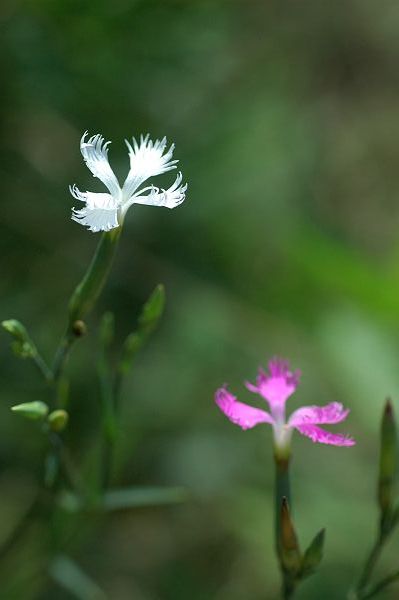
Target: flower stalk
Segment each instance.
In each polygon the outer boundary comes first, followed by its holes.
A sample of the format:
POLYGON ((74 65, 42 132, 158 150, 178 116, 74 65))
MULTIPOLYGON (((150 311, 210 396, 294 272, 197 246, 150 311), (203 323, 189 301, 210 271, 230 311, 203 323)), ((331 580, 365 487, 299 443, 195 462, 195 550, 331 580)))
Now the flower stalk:
POLYGON ((285 600, 291 598, 295 588, 294 578, 290 575, 292 558, 297 562, 298 548, 296 537, 289 513, 289 506, 291 506, 290 484, 289 473, 289 464, 290 460, 289 456, 280 456, 275 452, 274 458, 275 466, 275 548, 282 578, 282 595, 285 600))
POLYGON ((108 232, 103 233, 100 240, 92 260, 83 278, 74 291, 69 304, 69 330, 73 333, 73 324, 77 321, 82 319, 92 308, 103 288, 112 265, 122 228, 119 227, 108 232))
POLYGON ((275 544, 278 557, 281 557, 281 509, 283 502, 283 498, 287 501, 289 506, 291 506, 290 479, 289 476, 289 464, 290 460, 289 458, 279 457, 275 454, 274 458, 275 464, 275 544))

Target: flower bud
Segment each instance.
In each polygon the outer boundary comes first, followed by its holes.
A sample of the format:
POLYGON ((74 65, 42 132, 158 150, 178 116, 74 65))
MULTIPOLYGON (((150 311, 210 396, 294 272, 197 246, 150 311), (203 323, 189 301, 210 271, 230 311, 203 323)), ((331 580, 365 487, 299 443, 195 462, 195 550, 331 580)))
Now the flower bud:
POLYGON ((1 325, 4 329, 13 336, 14 340, 12 348, 16 355, 22 358, 30 358, 37 355, 37 350, 26 329, 20 322, 14 319, 2 321, 1 325))
POLYGON ((57 432, 57 433, 63 431, 66 427, 68 423, 69 419, 69 415, 65 410, 61 409, 53 410, 49 415, 47 419, 49 425, 52 431, 57 432))
POLYGON ((87 327, 84 321, 83 321, 79 319, 72 323, 72 330, 73 334, 77 337, 81 337, 85 335, 87 332, 87 327))
POLYGON ((378 500, 381 512, 381 519, 382 525, 386 525, 392 511, 394 499, 394 487, 398 464, 397 432, 395 419, 391 402, 387 400, 384 410, 381 425, 380 460, 379 469, 378 492, 378 500))
POLYGON ((294 577, 298 574, 301 568, 302 560, 301 554, 293 522, 290 513, 288 503, 286 497, 283 497, 281 507, 281 527, 280 542, 281 562, 285 571, 294 577))
POLYGON ((32 402, 24 403, 10 407, 12 411, 20 414, 26 418, 34 420, 43 420, 47 415, 49 410, 47 404, 41 401, 34 401, 32 402))

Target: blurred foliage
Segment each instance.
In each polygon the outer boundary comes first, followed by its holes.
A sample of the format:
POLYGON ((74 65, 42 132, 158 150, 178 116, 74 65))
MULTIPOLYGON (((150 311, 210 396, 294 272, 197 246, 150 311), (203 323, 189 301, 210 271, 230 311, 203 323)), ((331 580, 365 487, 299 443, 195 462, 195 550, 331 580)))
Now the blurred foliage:
MULTIPOLYGON (((316 446, 298 436, 294 440, 293 482, 295 523, 306 546, 316 529, 326 527, 325 557, 320 571, 302 586, 298 598, 340 600, 356 575, 366 545, 374 534, 379 416, 387 394, 399 405, 399 204, 398 200, 399 124, 399 5, 391 1, 351 0, 347 2, 224 0, 121 0, 90 2, 75 0, 4 0, 0 6, 0 64, 2 69, 0 166, 2 198, 0 249, 3 257, 1 319, 22 319, 45 358, 52 356, 65 325, 68 298, 92 257, 98 238, 70 220, 72 200, 67 185, 77 182, 82 189, 103 191, 80 160, 79 139, 86 129, 113 141, 109 157, 122 178, 128 163, 123 138, 147 132, 173 140, 185 179, 189 182, 187 202, 174 211, 138 206, 130 210, 110 280, 88 325, 89 334, 77 343, 70 361, 70 425, 66 434, 75 459, 84 463, 88 478, 93 476, 99 390, 93 365, 98 354, 96 330, 104 310, 113 310, 119 343, 135 326, 142 304, 159 281, 165 285, 167 300, 162 326, 136 360, 123 390, 123 438, 118 448, 118 484, 188 486, 192 499, 182 506, 121 511, 104 523, 60 514, 56 524, 70 558, 60 557, 53 567, 54 584, 44 576, 43 559, 51 543, 33 520, 26 539, 0 560, 2 598, 77 598, 73 579, 101 598, 147 600, 237 600, 277 598, 279 581, 273 550, 271 432, 262 426, 246 433, 231 425, 213 406, 213 391, 226 380, 241 399, 250 398, 241 381, 254 378, 257 365, 276 353, 290 359, 303 373, 303 381, 290 406, 339 400, 353 409, 346 427, 359 443, 351 450, 316 446), (67 578, 68 591, 58 585, 67 578)), ((21 362, 9 352, 7 334, 0 333, 2 384, 0 431, 0 544, 5 544, 21 519, 27 519, 42 470, 44 448, 40 429, 10 413, 11 405, 47 399, 33 362, 21 362)), ((393 539, 384 557, 384 573, 396 569, 399 543, 393 539)), ((385 598, 398 597, 394 589, 385 598)))

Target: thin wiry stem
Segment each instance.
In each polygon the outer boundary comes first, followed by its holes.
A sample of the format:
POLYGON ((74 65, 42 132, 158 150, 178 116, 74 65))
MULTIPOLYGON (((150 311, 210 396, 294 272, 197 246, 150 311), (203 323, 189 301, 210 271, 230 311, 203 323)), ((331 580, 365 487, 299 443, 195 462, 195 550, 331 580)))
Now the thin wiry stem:
POLYGON ((364 589, 367 585, 371 577, 383 547, 385 540, 382 536, 378 536, 369 553, 363 566, 358 582, 356 586, 356 592, 359 596, 364 589))
POLYGON ((56 384, 58 382, 64 370, 68 356, 75 340, 77 339, 77 336, 72 334, 68 329, 65 333, 61 340, 55 356, 53 367, 53 379, 56 384))
POLYGON ((283 501, 285 497, 290 507, 291 503, 290 484, 289 477, 289 459, 282 459, 275 457, 275 540, 276 550, 279 557, 281 552, 280 546, 281 542, 281 508, 283 501))
POLYGON ((399 570, 398 570, 382 579, 381 581, 376 584, 370 589, 368 591, 365 595, 361 596, 362 600, 366 600, 376 595, 381 591, 391 584, 395 582, 399 581, 399 570))
POLYGON ((68 449, 60 435, 54 432, 50 432, 50 440, 58 455, 62 472, 66 481, 71 489, 79 496, 83 499, 86 499, 87 495, 86 487, 77 469, 74 464, 68 449))
POLYGON ((32 357, 35 364, 41 374, 48 383, 52 381, 53 379, 53 373, 41 355, 37 352, 32 356, 32 357))
POLYGON ((105 350, 103 347, 99 360, 98 368, 99 374, 103 424, 103 442, 102 457, 101 480, 101 485, 102 489, 107 489, 111 478, 114 450, 117 432, 116 431, 115 399, 113 382, 105 350))

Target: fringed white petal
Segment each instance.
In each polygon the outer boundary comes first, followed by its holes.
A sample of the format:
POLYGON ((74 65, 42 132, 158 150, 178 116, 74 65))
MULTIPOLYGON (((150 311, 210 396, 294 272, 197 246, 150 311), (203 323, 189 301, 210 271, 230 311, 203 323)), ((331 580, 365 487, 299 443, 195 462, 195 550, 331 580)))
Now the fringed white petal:
POLYGON ((182 185, 182 173, 178 174, 172 186, 167 189, 160 189, 152 185, 140 190, 138 188, 150 177, 159 175, 175 168, 178 161, 172 159, 174 148, 174 143, 167 148, 166 138, 153 142, 148 135, 140 137, 139 143, 134 137, 132 144, 126 141, 129 150, 130 170, 122 189, 108 161, 108 146, 111 142, 105 142, 103 137, 99 134, 89 137, 86 142, 87 132, 82 137, 80 145, 82 155, 86 164, 95 177, 99 178, 109 190, 110 194, 103 193, 81 192, 75 185, 70 188, 72 195, 84 203, 83 208, 72 210, 72 219, 85 226, 93 232, 102 231, 108 231, 120 225, 128 208, 134 203, 173 208, 184 202, 187 184, 182 185))
POLYGON ((110 142, 104 142, 104 138, 99 134, 92 136, 86 141, 84 140, 89 133, 85 132, 81 139, 80 145, 81 151, 84 161, 95 177, 99 178, 103 182, 110 192, 115 198, 119 198, 120 194, 120 187, 117 179, 108 161, 108 146, 110 142))
POLYGON ((119 226, 117 215, 118 209, 118 201, 109 194, 105 193, 101 193, 81 192, 75 185, 70 187, 71 194, 77 199, 85 203, 84 207, 80 209, 72 208, 72 219, 80 224, 86 226, 91 232, 108 231, 119 226))
POLYGON ((131 199, 131 203, 135 203, 148 205, 165 207, 170 208, 174 208, 182 203, 185 199, 185 193, 187 189, 187 184, 181 185, 182 177, 182 173, 179 172, 175 181, 170 188, 160 191, 158 187, 152 186, 149 188, 150 192, 147 196, 136 196, 131 199))
POLYGON ((174 147, 174 143, 166 150, 167 143, 166 136, 161 140, 152 141, 147 133, 146 137, 140 136, 140 144, 134 137, 131 144, 125 139, 128 148, 130 161, 130 171, 125 181, 123 188, 123 193, 125 198, 130 198, 141 184, 149 178, 166 172, 175 168, 179 160, 171 160, 173 155, 174 147))

